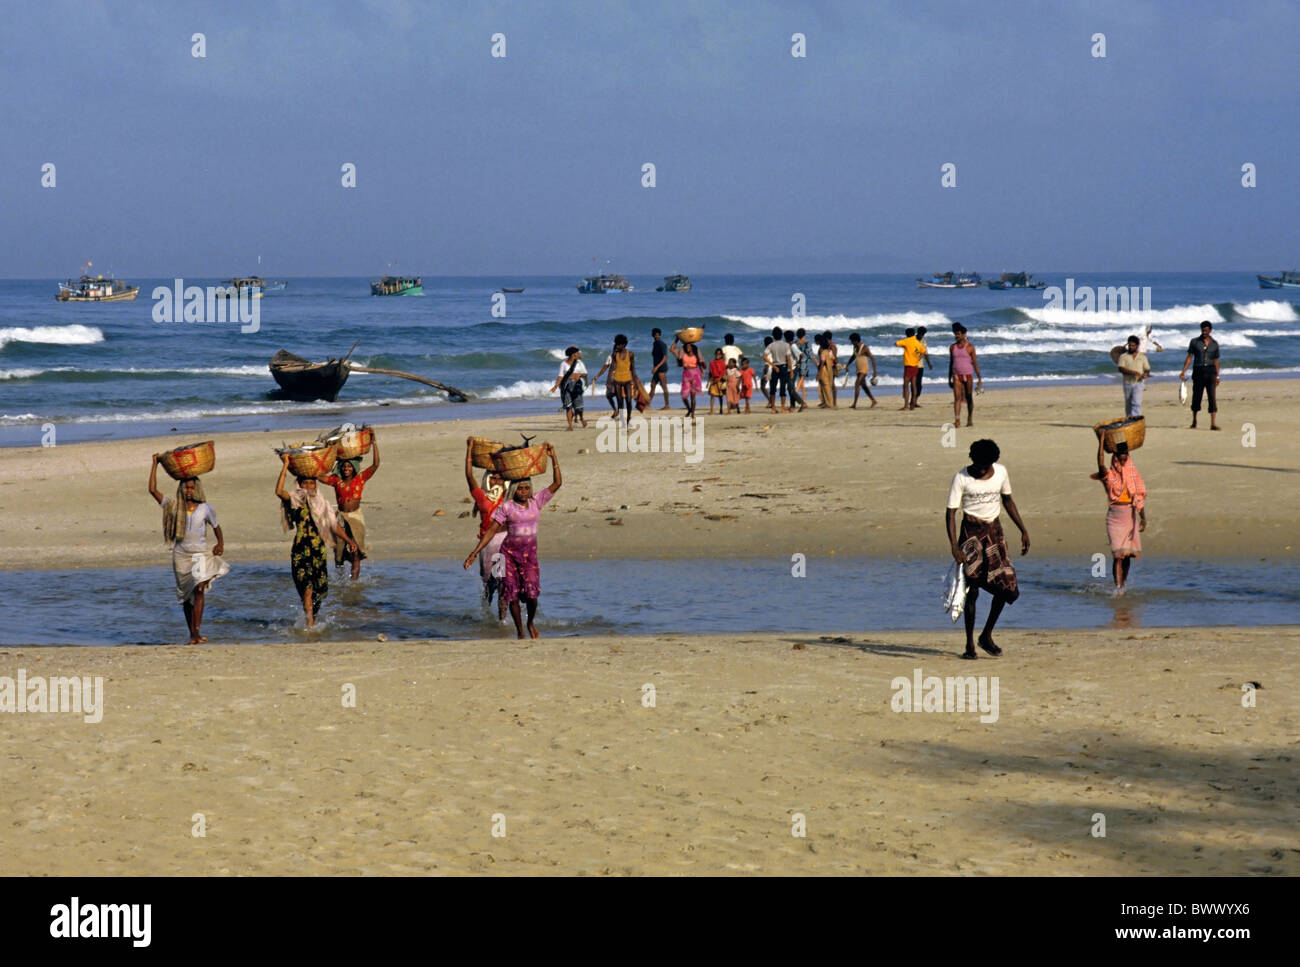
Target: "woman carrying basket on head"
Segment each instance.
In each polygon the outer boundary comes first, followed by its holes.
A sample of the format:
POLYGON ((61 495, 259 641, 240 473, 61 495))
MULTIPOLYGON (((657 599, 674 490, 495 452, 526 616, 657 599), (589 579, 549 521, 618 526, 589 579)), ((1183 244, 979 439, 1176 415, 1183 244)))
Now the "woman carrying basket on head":
POLYGON ((501 546, 504 571, 500 596, 507 602, 519 638, 525 638, 525 629, 520 608, 521 599, 527 607, 527 631, 530 638, 541 637, 534 624, 540 589, 540 571, 537 550, 537 531, 541 511, 561 486, 561 474, 554 448, 549 442, 544 446, 552 465, 553 477, 551 485, 534 496, 530 479, 519 480, 512 485, 508 496, 491 515, 492 524, 481 536, 477 545, 463 563, 466 570, 499 532, 507 534, 501 546))
POLYGON ((157 470, 164 453, 155 453, 153 457, 148 486, 149 494, 163 507, 163 540, 172 542, 172 561, 178 599, 182 605, 189 630, 189 644, 194 645, 208 641, 200 632, 206 592, 213 581, 229 572, 229 565, 221 559, 224 548, 224 537, 214 509, 206 501, 201 483, 196 476, 179 480, 175 497, 165 497, 157 488, 157 470), (210 524, 217 540, 210 553, 206 548, 206 527, 210 524))
POLYGON ((1145 503, 1147 493, 1141 476, 1134 464, 1126 441, 1117 442, 1110 467, 1104 465, 1104 434, 1099 434, 1099 447, 1097 455, 1097 473, 1090 477, 1100 481, 1108 497, 1107 532, 1113 556, 1113 574, 1117 594, 1123 594, 1133 559, 1141 557, 1141 534, 1146 528, 1145 503))
POLYGON ((359 554, 359 549, 337 518, 334 510, 317 487, 317 481, 314 477, 296 476, 297 487, 292 492, 285 489, 285 480, 289 467, 289 456, 286 452, 282 457, 282 467, 275 488, 276 496, 281 499, 282 521, 285 531, 293 530, 294 536, 291 554, 291 567, 294 582, 302 601, 307 629, 315 627, 315 619, 328 592, 328 568, 325 552, 326 546, 333 546, 336 540, 342 540, 354 554, 359 554))
POLYGON ((703 366, 697 345, 693 343, 685 343, 679 350, 677 337, 670 347, 670 350, 678 360, 682 368, 681 381, 681 397, 689 418, 694 422, 696 413, 696 395, 703 391, 703 366))
POLYGON ((371 429, 372 453, 372 465, 364 470, 360 470, 360 459, 340 460, 337 465, 338 474, 321 477, 321 482, 335 489, 338 516, 347 535, 355 541, 356 552, 343 542, 335 542, 335 555, 336 567, 341 567, 345 561, 351 561, 351 578, 354 582, 360 578, 361 561, 366 558, 366 527, 360 504, 365 483, 379 470, 380 458, 376 433, 371 429))
MULTIPOLYGON (((481 487, 475 480, 472 459, 472 450, 475 438, 468 437, 465 470, 466 482, 475 505, 474 513, 479 517, 478 537, 482 538, 492 526, 492 514, 506 498, 507 492, 506 480, 496 470, 487 470, 483 473, 481 487)), ((504 595, 500 594, 502 579, 505 570, 500 548, 506 537, 505 531, 501 531, 491 538, 478 555, 480 576, 483 583, 483 600, 490 606, 494 594, 497 594, 498 618, 504 622, 507 607, 504 595)))

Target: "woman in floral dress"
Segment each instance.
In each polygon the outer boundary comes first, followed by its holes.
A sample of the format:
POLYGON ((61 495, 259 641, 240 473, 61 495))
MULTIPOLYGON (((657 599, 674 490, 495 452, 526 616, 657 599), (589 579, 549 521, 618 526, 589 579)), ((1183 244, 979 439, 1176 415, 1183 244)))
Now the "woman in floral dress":
POLYGON ((284 529, 294 531, 291 561, 293 580, 302 600, 307 628, 313 628, 322 603, 328 592, 328 574, 326 547, 333 548, 336 539, 342 540, 354 555, 360 553, 357 545, 338 520, 333 508, 318 489, 316 478, 297 476, 297 488, 288 492, 284 486, 289 464, 289 456, 284 453, 282 467, 276 486, 276 495, 281 499, 284 529))

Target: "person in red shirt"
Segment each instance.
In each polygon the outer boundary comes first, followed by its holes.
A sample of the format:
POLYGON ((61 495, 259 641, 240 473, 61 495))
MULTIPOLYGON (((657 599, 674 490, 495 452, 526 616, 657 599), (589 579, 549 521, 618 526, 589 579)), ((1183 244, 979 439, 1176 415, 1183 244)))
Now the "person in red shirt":
MULTIPOLYGON (((474 438, 470 436, 467 440, 465 467, 466 482, 479 519, 478 535, 480 540, 492 525, 492 514, 507 496, 506 481, 499 473, 489 470, 483 475, 482 486, 475 482, 472 458, 472 449, 474 438)), ((485 603, 490 605, 493 595, 497 595, 499 620, 504 621, 506 616, 506 602, 500 594, 505 569, 504 560, 501 555, 501 545, 506 537, 506 531, 503 527, 479 553, 479 567, 485 603)))
POLYGON ((725 414, 726 392, 726 380, 727 362, 722 350, 722 348, 715 349, 715 356, 708 366, 709 378, 710 414, 712 414, 715 400, 717 401, 719 415, 725 414))
POLYGON ((338 511, 337 515, 344 529, 356 544, 355 552, 344 542, 335 542, 336 567, 341 568, 345 561, 351 561, 351 579, 355 581, 360 577, 361 561, 366 558, 365 547, 366 524, 360 506, 364 486, 378 470, 380 464, 377 437, 372 429, 372 464, 364 470, 359 470, 360 459, 339 461, 336 467, 338 473, 321 478, 322 483, 334 487, 338 511))
POLYGON ((750 414, 750 403, 753 393, 755 374, 747 357, 742 356, 740 360, 741 398, 744 402, 744 414, 750 414))

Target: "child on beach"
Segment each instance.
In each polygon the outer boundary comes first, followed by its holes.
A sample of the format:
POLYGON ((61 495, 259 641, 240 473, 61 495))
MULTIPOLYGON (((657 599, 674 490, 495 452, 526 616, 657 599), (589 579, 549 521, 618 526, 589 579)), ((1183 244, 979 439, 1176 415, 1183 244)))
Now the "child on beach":
POLYGON ((709 378, 708 391, 710 398, 710 415, 712 415, 715 400, 717 401, 719 416, 724 413, 725 386, 727 363, 722 349, 718 347, 715 351, 714 359, 710 363, 708 368, 709 378))
POLYGON ((750 406, 753 390, 755 374, 747 357, 742 356, 740 360, 740 369, 741 385, 740 396, 744 403, 744 414, 748 415, 751 411, 750 406))
POLYGON ((854 365, 856 373, 856 381, 854 387, 854 401, 849 408, 856 408, 858 399, 861 392, 865 392, 873 407, 878 405, 877 401, 869 388, 868 379, 874 381, 877 377, 875 360, 868 347, 863 343, 859 334, 853 333, 849 337, 853 350, 850 362, 854 365))
POLYGON ((725 374, 726 386, 727 413, 739 413, 740 391, 740 371, 735 359, 727 360, 727 365, 725 374))

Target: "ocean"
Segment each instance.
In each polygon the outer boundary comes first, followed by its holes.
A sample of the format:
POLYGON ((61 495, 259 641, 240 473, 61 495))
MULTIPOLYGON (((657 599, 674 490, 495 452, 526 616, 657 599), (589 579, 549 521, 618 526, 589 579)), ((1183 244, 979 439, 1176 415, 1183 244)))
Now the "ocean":
MULTIPOLYGON (((938 379, 944 376, 952 322, 962 322, 977 348, 987 388, 1116 380, 1107 350, 1149 324, 1166 351, 1150 355, 1156 380, 1174 379, 1202 319, 1214 321, 1225 378, 1300 374, 1300 312, 1285 291, 1262 291, 1249 273, 1073 273, 1040 276, 1051 287, 1138 287, 1142 307, 1088 313, 1050 306, 1043 291, 919 290, 912 275, 694 276, 690 293, 655 293, 659 277, 629 276, 634 292, 581 295, 574 277, 426 278, 424 296, 371 297, 367 278, 289 278, 287 288, 260 299, 257 332, 230 322, 155 322, 153 290, 174 280, 130 278, 142 290, 134 303, 57 303, 55 280, 0 280, 0 446, 35 446, 52 423, 59 442, 250 429, 271 429, 305 423, 384 422, 500 415, 556 408, 559 400, 547 393, 566 345, 579 345, 593 375, 619 332, 629 336, 643 374, 649 367, 650 330, 703 326, 708 351, 729 331, 755 361, 772 325, 834 332, 841 347, 857 331, 880 359, 882 388, 899 386, 902 351, 892 346, 908 326, 927 326, 938 379), (335 403, 297 403, 278 399, 266 363, 279 348, 316 360, 343 356, 357 339, 355 363, 410 372, 452 385, 474 396, 468 404, 452 404, 423 383, 354 372, 335 403), (493 317, 493 296, 502 285, 526 290, 504 296, 504 317, 493 317), (801 293, 803 318, 791 316, 801 293)), ((217 279, 185 278, 185 285, 216 285, 217 279)))

